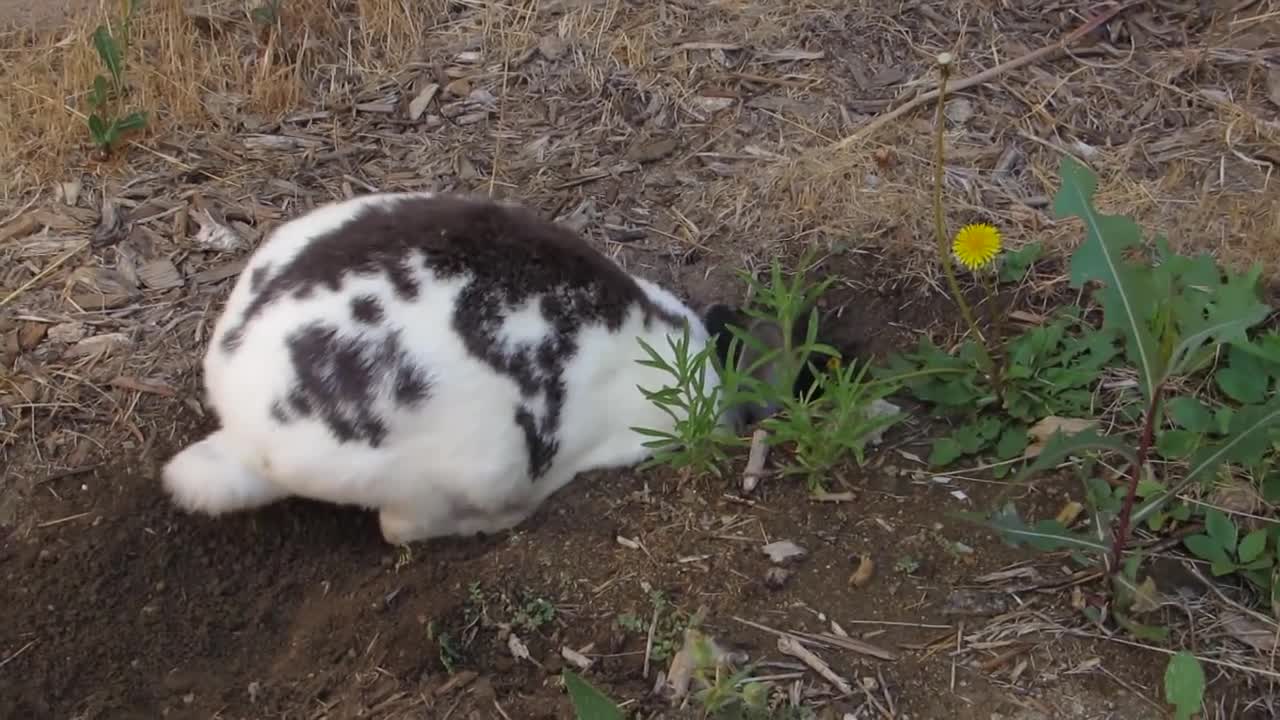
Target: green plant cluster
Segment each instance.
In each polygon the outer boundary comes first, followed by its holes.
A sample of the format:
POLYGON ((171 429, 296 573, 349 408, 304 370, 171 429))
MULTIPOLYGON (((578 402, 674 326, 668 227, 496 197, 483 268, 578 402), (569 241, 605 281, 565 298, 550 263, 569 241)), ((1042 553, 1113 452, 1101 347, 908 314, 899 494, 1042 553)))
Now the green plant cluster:
POLYGON ((767 347, 745 327, 730 327, 729 364, 717 361, 714 341, 701 348, 692 347, 687 328, 679 340, 668 339, 672 360, 667 360, 649 344, 639 341, 648 357, 640 363, 664 371, 673 381, 658 390, 640 388, 647 398, 673 417, 673 431, 639 428, 633 430, 651 439, 644 444, 655 452, 643 467, 667 465, 689 473, 708 473, 719 477, 732 449, 748 444, 720 421, 727 407, 747 405, 778 406, 780 411, 760 423, 769 434, 770 445, 790 448, 790 460, 783 465, 783 475, 803 475, 812 490, 823 489, 827 474, 851 457, 861 465, 867 438, 900 420, 900 415, 876 415, 868 411, 874 401, 892 393, 897 387, 890 381, 866 381, 869 365, 845 364, 837 349, 817 339, 818 321, 815 303, 834 279, 811 285, 798 274, 787 278, 777 261, 772 264, 769 283, 761 283, 747 273, 740 274, 750 288, 750 299, 743 311, 753 320, 776 327, 782 340, 780 347, 767 347), (792 389, 806 366, 816 379, 813 389, 798 398, 792 389), (708 367, 716 369, 721 382, 708 391, 706 385, 708 367), (809 308, 804 338, 797 343, 794 332, 809 308), (767 381, 759 370, 769 366, 774 369, 767 381), (828 358, 820 367, 814 364, 813 358, 828 358))
POLYGON ((126 0, 126 11, 120 22, 120 32, 116 35, 108 25, 99 25, 92 34, 92 43, 107 73, 95 75, 93 84, 88 93, 90 112, 86 119, 91 141, 105 154, 112 153, 121 140, 130 132, 143 129, 147 123, 146 112, 135 111, 122 115, 118 106, 128 94, 126 63, 130 25, 138 0, 126 0))
MULTIPOLYGON (((1088 511, 1084 529, 1069 528, 1056 518, 1025 522, 1011 502, 980 518, 1011 542, 1045 551, 1067 549, 1083 564, 1098 562, 1108 569, 1114 592, 1109 616, 1143 640, 1167 641, 1165 629, 1145 625, 1137 618, 1157 606, 1152 579, 1140 580, 1141 553, 1126 553, 1134 526, 1159 531, 1173 524, 1202 523, 1204 531, 1184 538, 1188 551, 1209 562, 1213 575, 1237 574, 1258 588, 1275 611, 1280 611, 1280 525, 1250 518, 1251 526, 1199 501, 1183 501, 1189 491, 1208 491, 1225 477, 1250 476, 1265 499, 1280 499, 1276 462, 1280 440, 1280 334, 1257 331, 1273 310, 1263 299, 1258 265, 1242 273, 1223 269, 1208 255, 1189 257, 1174 252, 1162 236, 1147 244, 1132 217, 1102 214, 1094 205, 1098 177, 1085 166, 1066 156, 1060 168, 1061 186, 1053 205, 1058 218, 1079 218, 1086 236, 1069 263, 1073 288, 1095 287, 1090 297, 1102 310, 1101 322, 1086 322, 1088 305, 1070 305, 1046 324, 1008 337, 970 338, 953 355, 924 340, 916 350, 892 358, 885 373, 903 377, 929 368, 946 372, 905 379, 904 389, 936 414, 959 421, 955 430, 934 442, 929 462, 939 469, 967 456, 995 456, 997 472, 1017 469, 1028 443, 1027 429, 1048 417, 1100 420, 1104 407, 1117 408, 1112 432, 1100 433, 1098 421, 1078 433, 1055 432, 1036 457, 1017 472, 1016 485, 1075 457, 1088 511), (1102 455, 1121 460, 1122 482, 1116 487, 1099 470, 1102 455)), ((1194 656, 1179 652, 1166 674, 1167 697, 1182 718, 1199 709, 1204 676, 1194 656)), ((1084 610, 1098 623, 1105 619, 1097 607, 1084 610)), ((1018 277, 1002 268, 1004 281, 1018 277)))

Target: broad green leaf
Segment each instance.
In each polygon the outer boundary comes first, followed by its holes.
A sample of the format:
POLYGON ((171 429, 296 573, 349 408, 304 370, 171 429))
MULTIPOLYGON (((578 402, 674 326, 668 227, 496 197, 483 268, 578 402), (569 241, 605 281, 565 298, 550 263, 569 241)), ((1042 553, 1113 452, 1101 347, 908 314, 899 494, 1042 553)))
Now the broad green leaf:
POLYGON ((980 420, 964 425, 955 432, 951 436, 960 446, 966 454, 973 454, 979 452, 997 438, 1002 428, 1002 422, 996 417, 987 417, 980 420))
POLYGON ((1233 521, 1223 512, 1215 508, 1208 508, 1205 513, 1205 529, 1209 536, 1229 554, 1233 554, 1236 550, 1238 531, 1233 521))
POLYGON ((118 43, 105 25, 99 25, 95 30, 92 37, 93 44, 101 60, 110 73, 117 91, 122 90, 123 80, 123 57, 118 43))
POLYGON ((1210 569, 1211 574, 1215 577, 1220 577, 1234 573, 1241 569, 1230 559, 1226 560, 1216 560, 1211 562, 1210 569))
POLYGON ((562 677, 574 708, 577 720, 624 720, 624 715, 618 705, 575 673, 566 669, 563 673, 562 677))
POLYGON ((1268 378, 1265 374, 1238 367, 1232 366, 1219 370, 1214 376, 1214 380, 1218 387, 1229 397, 1244 404, 1253 404, 1262 401, 1267 393, 1268 378))
POLYGON ((1158 305, 1150 284, 1150 275, 1127 263, 1123 256, 1127 250, 1140 244, 1142 232, 1130 217, 1100 214, 1092 203, 1098 184, 1097 175, 1069 155, 1064 155, 1060 165, 1061 187, 1054 200, 1054 211, 1057 218, 1077 216, 1084 222, 1086 238, 1071 258, 1071 285, 1078 288, 1090 281, 1098 281, 1104 285, 1099 295, 1104 308, 1104 326, 1119 329, 1125 337, 1127 352, 1137 367, 1140 386, 1149 402, 1155 388, 1162 382, 1165 370, 1156 340, 1149 324, 1150 314, 1158 305))
POLYGON ((931 452, 929 458, 929 465, 936 467, 943 467, 953 462, 965 454, 963 449, 958 442, 951 438, 938 438, 933 443, 931 452))
POLYGON ((1280 469, 1273 468, 1264 478, 1261 484, 1263 497, 1266 502, 1272 504, 1280 503, 1280 469))
POLYGON ((1021 454, 1028 445, 1028 437, 1026 428, 1016 424, 1006 428, 1001 435, 996 447, 997 457, 1001 460, 1008 460, 1021 454))
POLYGON ((1193 456, 1185 481, 1191 483, 1213 475, 1222 462, 1236 462, 1248 465, 1255 464, 1270 447, 1269 430, 1280 422, 1280 396, 1275 396, 1267 404, 1242 408, 1231 415, 1225 438, 1222 442, 1201 449, 1193 456))
POLYGON ((1280 374, 1280 331, 1273 330, 1261 334, 1249 341, 1234 341, 1232 346, 1262 361, 1267 368, 1268 373, 1274 375, 1280 374))
POLYGON ((1164 676, 1164 689, 1166 701, 1175 707, 1175 716, 1177 720, 1189 720, 1201 709, 1206 681, 1201 665, 1194 655, 1186 651, 1180 651, 1171 658, 1164 676))
POLYGON ((1156 447, 1160 455, 1167 459, 1178 459, 1189 455, 1195 448, 1200 438, 1199 434, 1185 430, 1168 430, 1157 436, 1156 447))
POLYGON ((1192 396, 1179 396, 1169 400, 1166 405, 1167 412, 1174 422, 1184 429, 1198 433, 1206 433, 1211 431, 1214 426, 1213 415, 1199 400, 1192 396))
POLYGON ((1252 563, 1259 558, 1266 547, 1268 532, 1264 529, 1260 529, 1251 532, 1240 542, 1237 553, 1239 561, 1246 565, 1252 563))
POLYGON ((1220 544, 1208 535, 1202 534, 1187 536, 1183 542, 1192 553, 1204 560, 1212 562, 1228 562, 1229 558, 1220 544))
MULTIPOLYGON (((1201 346, 1210 343, 1235 343, 1247 341, 1246 331, 1263 320, 1271 313, 1271 308, 1260 300, 1258 289, 1262 268, 1256 264, 1248 273, 1241 274, 1231 273, 1225 283, 1216 283, 1212 293, 1201 292, 1194 288, 1187 288, 1176 304, 1182 308, 1183 320, 1183 338, 1174 349, 1170 357, 1170 374, 1179 374, 1184 371, 1186 363, 1201 346)), ((1206 257, 1206 263, 1212 264, 1206 257)))

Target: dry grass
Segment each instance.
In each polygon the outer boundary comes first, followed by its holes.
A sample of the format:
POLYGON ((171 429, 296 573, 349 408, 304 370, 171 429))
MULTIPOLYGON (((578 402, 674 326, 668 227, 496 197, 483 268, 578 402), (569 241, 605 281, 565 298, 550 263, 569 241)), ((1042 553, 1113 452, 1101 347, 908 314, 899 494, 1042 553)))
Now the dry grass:
MULTIPOLYGON (((402 0, 359 0, 353 3, 324 0, 290 0, 281 3, 274 22, 259 21, 251 11, 262 3, 226 0, 186 3, 181 0, 156 0, 142 4, 131 26, 127 64, 130 93, 120 114, 136 109, 149 113, 149 127, 141 142, 191 133, 236 131, 233 122, 247 116, 266 124, 308 105, 331 106, 349 100, 354 88, 348 75, 361 78, 387 75, 418 53, 422 41, 443 17, 445 3, 402 0), (350 24, 332 5, 353 5, 350 24)), ((86 96, 95 75, 105 72, 88 38, 99 23, 118 29, 122 12, 118 3, 106 3, 101 12, 56 32, 14 32, 3 38, 4 72, 0 84, 0 111, 13 120, 0 127, 1 191, 7 199, 64 175, 68 165, 84 164, 89 139, 85 128, 86 96)), ((86 164, 84 170, 124 171, 116 162, 101 168, 86 164)))

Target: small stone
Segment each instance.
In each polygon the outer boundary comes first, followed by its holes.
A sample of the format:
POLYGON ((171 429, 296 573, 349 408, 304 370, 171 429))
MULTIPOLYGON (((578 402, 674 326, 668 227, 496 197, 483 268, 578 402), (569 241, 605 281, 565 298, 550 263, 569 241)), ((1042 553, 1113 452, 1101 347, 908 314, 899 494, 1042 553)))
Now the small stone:
POLYGON ((773 590, 781 589, 793 575, 792 571, 781 567, 772 567, 767 570, 764 578, 766 586, 773 590))
POLYGON ((457 78, 446 85, 444 91, 445 97, 465 98, 470 94, 471 88, 470 82, 465 78, 457 78))
POLYGON ((806 554, 806 551, 795 543, 789 540, 780 540, 763 546, 762 551, 766 553, 774 563, 783 563, 793 558, 800 557, 806 554))

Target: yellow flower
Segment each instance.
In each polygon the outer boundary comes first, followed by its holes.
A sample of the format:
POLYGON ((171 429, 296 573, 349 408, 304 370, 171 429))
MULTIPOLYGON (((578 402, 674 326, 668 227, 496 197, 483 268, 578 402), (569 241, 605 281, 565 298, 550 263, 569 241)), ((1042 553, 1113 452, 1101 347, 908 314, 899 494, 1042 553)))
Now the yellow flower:
POLYGON ((830 356, 826 362, 826 370, 833 372, 839 370, 841 366, 841 359, 837 356, 830 356))
POLYGON ((1001 249, 1002 245, 1000 231, 990 224, 979 223, 966 225, 957 232, 954 239, 952 249, 959 262, 971 270, 977 270, 991 263, 1001 249))

